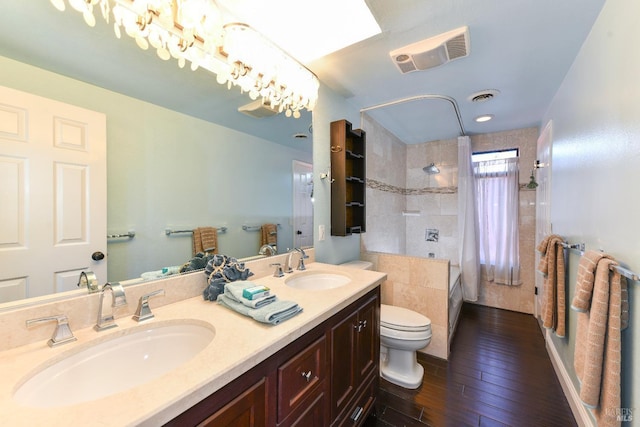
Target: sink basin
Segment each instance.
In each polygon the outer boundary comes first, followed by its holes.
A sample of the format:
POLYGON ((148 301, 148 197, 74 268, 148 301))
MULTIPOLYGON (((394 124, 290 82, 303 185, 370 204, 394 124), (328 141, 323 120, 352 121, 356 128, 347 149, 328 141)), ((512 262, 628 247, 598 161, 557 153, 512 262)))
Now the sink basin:
POLYGON ((307 272, 299 273, 285 280, 285 284, 293 288, 304 290, 324 290, 337 288, 345 285, 351 282, 351 278, 345 275, 330 272, 318 271, 309 271, 307 272))
POLYGON ((148 382, 184 364, 210 344, 216 334, 214 328, 205 322, 195 321, 168 321, 141 325, 92 342, 61 355, 52 363, 46 363, 32 375, 25 379, 16 389, 14 396, 15 401, 26 406, 43 408, 65 406, 93 400, 108 396, 148 382))

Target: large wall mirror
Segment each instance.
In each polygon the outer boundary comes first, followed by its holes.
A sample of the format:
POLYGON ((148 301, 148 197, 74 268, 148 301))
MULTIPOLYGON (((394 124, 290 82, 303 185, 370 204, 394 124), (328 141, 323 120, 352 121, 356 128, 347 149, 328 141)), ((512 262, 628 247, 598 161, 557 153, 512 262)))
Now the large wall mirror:
MULTIPOLYGON (((181 264, 192 257, 192 240, 190 232, 167 235, 166 230, 181 231, 207 226, 226 230, 218 234, 218 252, 241 258, 257 255, 260 244, 259 227, 263 224, 278 224, 278 251, 283 252, 301 242, 312 244, 312 207, 307 207, 294 214, 294 200, 306 197, 310 205, 312 149, 311 113, 305 112, 299 120, 279 115, 257 119, 238 112, 239 107, 250 102, 250 98, 237 90, 218 85, 214 75, 204 70, 179 69, 175 61, 162 61, 152 52, 142 52, 131 38, 116 39, 110 26, 103 22, 90 29, 75 10, 59 12, 46 1, 32 2, 8 2, 0 5, 0 85, 102 113, 106 116, 107 158, 107 235, 135 233, 135 238, 109 238, 106 244, 109 277, 99 277, 100 283, 138 278, 143 273, 181 264), (300 240, 300 220, 310 230, 302 235, 310 240, 300 240), (26 27, 39 30, 23 32, 26 27)), ((33 269, 38 268, 38 259, 33 259, 33 269)))

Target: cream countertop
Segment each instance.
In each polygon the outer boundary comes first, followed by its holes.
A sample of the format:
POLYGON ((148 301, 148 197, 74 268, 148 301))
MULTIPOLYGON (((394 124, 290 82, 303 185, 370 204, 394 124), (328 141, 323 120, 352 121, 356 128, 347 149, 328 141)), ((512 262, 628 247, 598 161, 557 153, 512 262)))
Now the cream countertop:
MULTIPOLYGON (((45 340, 0 352, 0 412, 3 426, 124 426, 129 425, 158 426, 180 414, 332 316, 383 282, 387 274, 314 262, 307 265, 307 270, 341 273, 353 279, 349 284, 338 288, 320 291, 298 290, 284 285, 285 279, 304 273, 296 271, 281 278, 263 277, 251 281, 268 286, 280 299, 295 301, 304 309, 302 313, 276 326, 262 324, 198 296, 153 309, 155 319, 142 323, 135 322, 129 316, 116 319, 119 327, 98 334, 91 327, 73 331, 79 341, 50 349, 45 340), (205 349, 188 362, 153 381, 101 399, 58 408, 35 408, 18 405, 12 398, 15 388, 23 379, 40 370, 44 366, 93 340, 103 340, 112 334, 121 334, 125 329, 155 322, 181 319, 193 319, 207 322, 215 328, 215 338, 205 349)), ((114 367, 95 367, 114 370, 121 361, 114 361, 114 367)))

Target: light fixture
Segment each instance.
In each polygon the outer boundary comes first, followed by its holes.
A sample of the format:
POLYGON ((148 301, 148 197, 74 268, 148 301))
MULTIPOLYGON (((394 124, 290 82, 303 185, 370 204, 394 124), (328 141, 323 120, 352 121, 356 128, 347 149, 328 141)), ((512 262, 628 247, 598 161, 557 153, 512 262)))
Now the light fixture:
POLYGON ((475 118, 474 120, 479 123, 486 122, 492 120, 494 116, 490 114, 486 114, 488 115, 482 115, 475 118))
POLYGON ((430 175, 437 174, 441 171, 440 170, 434 163, 431 163, 430 165, 423 167, 423 171, 427 174, 430 175))
MULTIPOLYGON (((241 23, 223 23, 222 12, 213 0, 67 0, 70 6, 82 14, 87 25, 95 27, 94 7, 98 7, 105 21, 109 23, 112 15, 115 35, 120 38, 123 31, 133 38, 141 49, 146 50, 152 46, 162 60, 176 59, 182 69, 188 62, 192 70, 202 67, 216 74, 218 83, 227 85, 228 89, 237 86, 253 100, 259 100, 287 116, 300 117, 300 111, 304 109, 311 111, 317 102, 319 83, 317 77, 305 67, 248 25, 241 23)), ((64 0, 50 0, 57 10, 65 10, 64 0)))

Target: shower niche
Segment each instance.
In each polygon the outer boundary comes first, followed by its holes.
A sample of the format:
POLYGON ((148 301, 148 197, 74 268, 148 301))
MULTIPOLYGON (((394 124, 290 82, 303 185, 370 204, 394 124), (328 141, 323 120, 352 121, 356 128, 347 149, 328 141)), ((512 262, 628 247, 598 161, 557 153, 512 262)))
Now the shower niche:
POLYGON ((332 180, 331 199, 331 236, 345 236, 366 231, 366 154, 366 131, 352 128, 352 124, 347 119, 331 122, 330 129, 331 175, 332 180))

